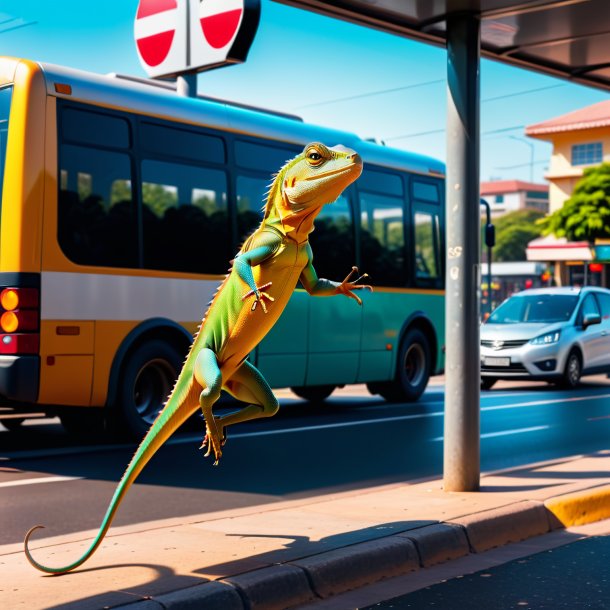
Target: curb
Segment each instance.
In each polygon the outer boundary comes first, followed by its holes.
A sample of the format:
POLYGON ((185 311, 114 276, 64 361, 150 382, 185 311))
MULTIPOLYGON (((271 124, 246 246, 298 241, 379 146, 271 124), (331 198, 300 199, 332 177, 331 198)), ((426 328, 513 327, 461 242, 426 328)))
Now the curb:
POLYGON ((583 491, 566 494, 542 502, 528 500, 395 534, 384 538, 363 542, 237 575, 119 606, 115 610, 193 610, 204 607, 209 610, 284 610, 396 576, 421 569, 472 553, 478 553, 513 542, 517 542, 558 529, 590 523, 610 518, 610 484, 583 491))

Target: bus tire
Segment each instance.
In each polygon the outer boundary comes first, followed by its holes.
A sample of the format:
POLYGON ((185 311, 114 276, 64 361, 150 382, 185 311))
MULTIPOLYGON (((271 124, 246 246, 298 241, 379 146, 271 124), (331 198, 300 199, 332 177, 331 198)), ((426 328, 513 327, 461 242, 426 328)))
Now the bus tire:
POLYGON ((425 390, 429 380, 431 368, 431 352, 428 337, 418 328, 414 327, 408 330, 403 339, 399 351, 395 379, 390 382, 375 384, 374 388, 387 402, 398 402, 402 401, 411 402, 417 401, 425 390))
POLYGON ((182 366, 183 358, 179 350, 169 342, 156 339, 143 342, 131 352, 123 364, 120 385, 114 412, 122 431, 133 439, 138 440, 146 434, 162 408, 172 389, 182 366))
POLYGON ((310 402, 316 403, 321 402, 328 398, 336 388, 336 385, 319 385, 317 386, 312 386, 292 387, 291 391, 298 396, 310 402))

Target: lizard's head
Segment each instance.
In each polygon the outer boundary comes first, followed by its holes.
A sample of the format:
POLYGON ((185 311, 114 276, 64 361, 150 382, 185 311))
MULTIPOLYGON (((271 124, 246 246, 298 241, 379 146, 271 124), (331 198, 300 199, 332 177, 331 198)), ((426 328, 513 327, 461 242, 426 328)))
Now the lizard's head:
POLYGON ((353 182, 360 176, 363 166, 361 158, 355 151, 340 145, 330 148, 320 143, 311 143, 306 146, 303 152, 285 166, 280 174, 282 178, 281 187, 283 195, 282 199, 284 204, 293 212, 318 208, 328 203, 334 202, 346 187, 353 182))

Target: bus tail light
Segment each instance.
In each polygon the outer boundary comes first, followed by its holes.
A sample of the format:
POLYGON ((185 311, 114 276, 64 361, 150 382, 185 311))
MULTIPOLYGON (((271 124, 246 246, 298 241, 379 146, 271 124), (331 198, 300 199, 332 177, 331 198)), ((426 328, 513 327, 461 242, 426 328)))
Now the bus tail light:
POLYGON ((34 331, 38 330, 38 312, 34 310, 17 310, 15 311, 5 311, 0 317, 0 327, 4 333, 14 333, 18 331, 34 331))
POLYGON ((13 355, 26 354, 35 354, 39 352, 40 339, 39 332, 39 290, 35 288, 22 288, 8 286, 0 291, 0 353, 13 355))
POLYGON ((22 309, 34 309, 38 307, 39 301, 39 290, 32 288, 6 288, 0 292, 0 304, 5 311, 12 311, 19 308, 22 309))

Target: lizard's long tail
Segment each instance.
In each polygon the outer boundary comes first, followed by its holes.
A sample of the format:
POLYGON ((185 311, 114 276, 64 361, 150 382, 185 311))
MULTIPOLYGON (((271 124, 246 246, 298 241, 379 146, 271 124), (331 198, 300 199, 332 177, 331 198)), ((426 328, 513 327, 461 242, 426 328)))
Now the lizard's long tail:
POLYGON ((45 526, 38 525, 30 529, 26 534, 24 543, 26 556, 31 565, 43 572, 54 574, 61 574, 71 571, 85 562, 94 552, 102 541, 109 528, 122 499, 141 471, 160 447, 199 407, 199 394, 202 389, 193 378, 192 370, 184 366, 171 394, 164 407, 142 441, 118 484, 103 520, 98 533, 88 550, 76 561, 68 565, 56 568, 44 566, 33 558, 28 547, 29 539, 34 531, 45 526))

